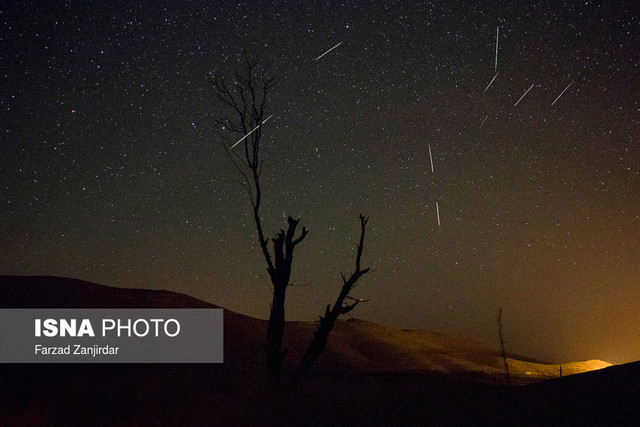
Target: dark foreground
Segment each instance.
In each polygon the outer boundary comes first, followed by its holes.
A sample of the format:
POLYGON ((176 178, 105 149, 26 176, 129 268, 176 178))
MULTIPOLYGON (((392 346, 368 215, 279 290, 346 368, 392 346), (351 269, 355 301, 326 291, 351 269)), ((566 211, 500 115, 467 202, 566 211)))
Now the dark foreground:
MULTIPOLYGON (((272 390, 265 386, 260 345, 264 332, 257 320, 230 313, 225 319, 225 363, 196 365, 108 364, 12 364, 0 365, 0 425, 346 425, 640 425, 640 362, 623 365, 523 386, 506 387, 488 378, 403 372, 387 373, 359 371, 353 367, 346 369, 328 364, 318 369, 298 386, 272 390)), ((42 278, 20 278, 0 276, 0 308, 51 307, 206 307, 210 304, 180 294, 138 290, 120 290, 68 279, 42 278)))
POLYGON ((640 420, 640 364, 636 363, 523 387, 508 388, 443 377, 347 374, 323 374, 310 378, 298 390, 285 390, 277 397, 269 393, 259 384, 232 378, 225 367, 210 365, 4 365, 0 367, 0 417, 3 425, 187 425, 201 424, 222 425, 539 425, 637 425, 640 420))

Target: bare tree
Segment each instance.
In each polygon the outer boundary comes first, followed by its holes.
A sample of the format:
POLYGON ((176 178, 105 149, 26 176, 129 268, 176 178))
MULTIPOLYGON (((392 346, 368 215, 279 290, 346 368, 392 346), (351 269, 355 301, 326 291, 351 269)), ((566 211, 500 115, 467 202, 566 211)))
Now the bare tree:
POLYGON ((502 353, 502 356, 504 364, 507 382, 510 387, 511 383, 509 369, 505 350, 502 327, 502 307, 500 307, 499 311, 498 322, 497 320, 498 325, 500 341, 502 353))
POLYGON ((343 285, 339 294, 333 307, 327 304, 324 317, 320 316, 320 322, 318 328, 314 333, 313 339, 304 354, 299 371, 302 373, 306 372, 326 347, 328 336, 334 326, 335 322, 340 315, 348 313, 355 308, 358 303, 363 301, 351 297, 350 293, 362 276, 369 272, 370 268, 361 269, 361 259, 366 228, 368 217, 364 217, 361 213, 360 217, 361 231, 359 243, 357 247, 357 252, 355 264, 355 270, 348 279, 342 274, 343 285), (353 301, 351 304, 344 304, 347 299, 353 301))
MULTIPOLYGON (((273 294, 264 350, 266 354, 268 374, 274 382, 280 382, 281 366, 288 350, 282 348, 282 344, 285 325, 285 306, 286 290, 290 283, 294 250, 306 238, 308 231, 304 226, 296 238, 296 232, 300 221, 288 216, 286 230, 282 229, 271 239, 266 238, 263 229, 260 211, 262 196, 260 181, 262 171, 261 142, 263 128, 262 124, 270 118, 266 116, 268 96, 274 85, 274 78, 269 74, 268 67, 260 66, 258 58, 252 59, 245 57, 243 66, 235 73, 233 82, 229 84, 222 75, 212 75, 210 79, 215 95, 223 104, 230 115, 217 120, 217 124, 242 136, 238 142, 244 142, 240 148, 230 149, 225 146, 225 150, 233 166, 242 178, 250 199, 257 231, 259 243, 273 288, 273 294), (272 245, 271 251, 269 245, 269 239, 272 245)), ((358 279, 370 269, 360 270, 360 262, 367 219, 361 216, 361 234, 356 261, 356 272, 345 283, 333 309, 321 324, 322 333, 318 337, 319 342, 315 344, 315 337, 307 352, 304 365, 308 369, 325 347, 328 335, 338 315, 349 311, 355 307, 357 301, 348 307, 343 305, 344 300, 349 298, 349 292, 355 285, 358 279)))

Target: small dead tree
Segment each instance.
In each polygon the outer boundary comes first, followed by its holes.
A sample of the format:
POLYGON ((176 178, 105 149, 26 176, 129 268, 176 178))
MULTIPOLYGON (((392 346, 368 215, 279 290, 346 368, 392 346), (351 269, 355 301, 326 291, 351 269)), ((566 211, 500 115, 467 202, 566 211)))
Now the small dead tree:
POLYGON ((499 334, 503 360, 506 374, 507 382, 510 387, 511 383, 509 369, 505 349, 502 328, 502 307, 500 307, 499 312, 498 320, 498 324, 499 334))
POLYGON ((369 268, 361 269, 361 260, 367 222, 368 218, 360 214, 361 233, 356 255, 355 270, 348 279, 341 274, 343 285, 339 294, 333 307, 327 304, 324 317, 321 315, 319 325, 310 344, 304 354, 299 370, 300 374, 308 371, 312 364, 320 355, 325 350, 329 334, 333 328, 338 317, 349 312, 355 308, 358 303, 363 301, 354 298, 350 296, 350 292, 356 285, 359 279, 369 271, 369 268), (347 299, 353 301, 351 304, 344 304, 347 299))
MULTIPOLYGON (((260 212, 262 197, 260 181, 262 171, 261 142, 263 128, 262 124, 270 118, 266 116, 268 96, 274 85, 274 77, 270 76, 268 68, 260 66, 258 58, 252 59, 245 57, 244 63, 240 70, 235 72, 234 81, 230 85, 221 74, 210 75, 210 80, 216 97, 230 114, 216 121, 219 126, 242 136, 240 140, 230 148, 223 146, 235 170, 241 177, 250 199, 260 247, 273 288, 273 294, 264 350, 266 354, 268 375, 273 382, 279 383, 282 364, 287 352, 282 346, 285 323, 285 307, 286 291, 290 283, 294 250, 304 240, 308 233, 304 225, 300 233, 296 238, 299 220, 288 216, 286 229, 281 229, 271 240, 265 237, 260 212), (244 143, 238 148, 233 148, 241 142, 244 143)), ((349 292, 355 285, 358 279, 370 269, 360 270, 360 262, 367 219, 361 216, 361 234, 356 261, 356 271, 344 284, 333 310, 325 317, 326 321, 321 325, 322 331, 318 337, 318 342, 314 339, 307 352, 304 365, 308 369, 325 347, 327 337, 338 315, 349 311, 354 308, 358 301, 348 306, 344 306, 344 300, 349 298, 349 292)))

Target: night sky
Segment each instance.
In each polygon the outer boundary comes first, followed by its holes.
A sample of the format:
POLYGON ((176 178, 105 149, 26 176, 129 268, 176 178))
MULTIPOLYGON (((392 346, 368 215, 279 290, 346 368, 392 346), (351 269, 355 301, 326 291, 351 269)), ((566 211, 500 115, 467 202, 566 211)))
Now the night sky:
POLYGON ((228 112, 215 100, 208 76, 215 72, 230 76, 243 60, 242 52, 268 59, 277 82, 266 114, 274 116, 263 128, 263 224, 269 237, 286 224, 286 216, 299 217, 310 233, 297 250, 287 302, 288 320, 315 320, 336 297, 342 283, 340 273, 351 274, 359 231, 358 213, 370 216, 362 263, 374 270, 360 282, 353 295, 371 300, 352 312, 354 316, 399 327, 468 334, 498 345, 497 314, 502 305, 506 350, 553 362, 597 358, 616 363, 640 360, 640 12, 634 1, 607 2, 589 1, 439 2, 270 2, 1 1, 1 29, 0 274, 68 276, 114 286, 168 289, 189 294, 260 319, 268 316, 271 292, 245 188, 237 184, 221 144, 232 145, 239 136, 215 127, 215 120, 228 112), (340 42, 339 46, 318 60, 313 60, 340 42), (500 33, 496 65, 496 28, 500 33))

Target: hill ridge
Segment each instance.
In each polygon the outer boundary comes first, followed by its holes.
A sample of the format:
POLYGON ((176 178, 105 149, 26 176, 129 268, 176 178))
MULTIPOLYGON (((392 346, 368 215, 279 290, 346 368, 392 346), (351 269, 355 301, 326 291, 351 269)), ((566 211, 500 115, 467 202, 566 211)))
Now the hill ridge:
MULTIPOLYGON (((416 329, 404 330, 367 320, 353 318, 337 322, 330 336, 327 349, 314 368, 320 372, 361 371, 372 373, 416 373, 461 376, 492 382, 503 382, 505 378, 502 360, 497 349, 477 339, 461 334, 446 334, 416 329)), ((46 276, 11 276, 1 275, 0 280, 0 307, 5 308, 223 308, 214 304, 177 292, 162 290, 119 288, 66 277, 46 276)), ((262 346, 268 322, 225 309, 225 361, 242 371, 257 373, 264 362, 262 346)), ((508 360, 513 381, 524 383, 559 377, 560 365, 541 362, 509 354, 508 360)), ((315 330, 317 322, 289 321, 285 331, 284 345, 290 350, 284 368, 294 369, 315 330)), ((563 376, 611 366, 606 361, 592 360, 561 364, 563 376)))

